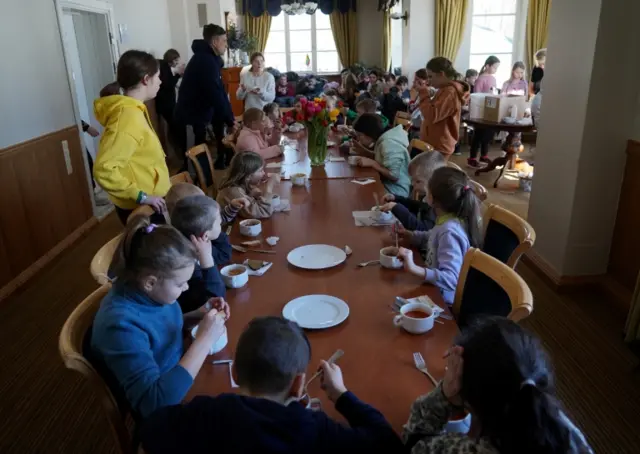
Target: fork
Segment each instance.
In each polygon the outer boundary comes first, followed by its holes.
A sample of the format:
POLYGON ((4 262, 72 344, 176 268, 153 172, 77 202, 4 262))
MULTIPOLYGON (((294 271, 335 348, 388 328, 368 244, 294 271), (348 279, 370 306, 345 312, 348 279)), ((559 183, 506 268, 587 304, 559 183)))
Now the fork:
POLYGON ((417 352, 415 352, 414 354, 413 352, 413 357, 416 368, 423 373, 430 379, 434 386, 438 386, 438 383, 430 373, 428 372, 426 364, 423 357, 422 357, 421 353, 417 352))
POLYGON ((233 250, 244 253, 249 252, 261 253, 268 254, 276 254, 276 251, 267 250, 249 249, 236 245, 231 245, 233 250))

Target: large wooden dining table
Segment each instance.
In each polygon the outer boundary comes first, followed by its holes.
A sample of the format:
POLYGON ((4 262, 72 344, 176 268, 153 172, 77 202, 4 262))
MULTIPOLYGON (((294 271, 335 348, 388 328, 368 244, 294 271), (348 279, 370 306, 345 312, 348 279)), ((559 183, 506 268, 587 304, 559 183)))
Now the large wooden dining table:
MULTIPOLYGON (((443 356, 458 332, 455 321, 443 320, 444 324, 436 323, 430 332, 420 335, 412 335, 393 325, 394 314, 390 307, 397 295, 406 298, 427 295, 437 304, 446 307, 438 290, 402 270, 391 270, 373 266, 358 268, 357 263, 378 259, 380 248, 393 244, 389 227, 356 227, 352 211, 370 210, 374 202, 373 193, 384 194, 380 181, 361 186, 345 178, 310 179, 305 187, 293 187, 289 181, 283 181, 276 191, 291 202, 291 212, 277 213, 270 219, 262 221, 262 239, 275 235, 281 240, 272 248, 264 241, 261 249, 273 249, 276 255, 233 252, 233 263, 240 263, 248 258, 272 261, 274 265, 262 276, 252 276, 244 288, 228 291, 226 298, 231 308, 231 317, 227 323, 229 343, 225 349, 205 362, 187 398, 197 395, 213 395, 236 391, 231 388, 227 365, 212 365, 213 360, 232 359, 238 339, 247 323, 255 317, 270 315, 280 316, 286 303, 302 295, 327 294, 344 300, 350 308, 349 317, 340 325, 332 328, 307 332, 312 348, 312 358, 307 371, 308 376, 316 370, 321 359, 328 359, 338 348, 345 351, 338 363, 342 369, 346 386, 361 399, 382 411, 398 432, 407 420, 411 403, 419 396, 433 390, 430 380, 414 367, 413 352, 420 352, 436 380, 443 378, 445 363, 443 356), (347 245, 354 251, 343 264, 327 270, 311 271, 296 268, 287 263, 287 255, 293 248, 310 244, 328 244, 342 248, 347 245)), ((333 417, 341 419, 316 380, 309 388, 309 395, 321 398, 323 410, 333 417)), ((229 233, 232 244, 237 245, 249 238, 240 236, 237 222, 229 233)))

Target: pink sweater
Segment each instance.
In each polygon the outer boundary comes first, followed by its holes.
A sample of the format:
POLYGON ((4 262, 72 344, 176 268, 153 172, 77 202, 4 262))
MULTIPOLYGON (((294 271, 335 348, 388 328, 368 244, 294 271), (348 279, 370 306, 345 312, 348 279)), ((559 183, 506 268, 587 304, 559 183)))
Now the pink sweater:
POLYGON ((236 149, 238 152, 247 151, 252 151, 261 155, 263 159, 267 160, 281 155, 282 151, 279 145, 269 146, 266 140, 260 132, 244 127, 241 130, 236 143, 236 149))
POLYGON ((515 80, 509 80, 504 83, 502 89, 501 94, 506 95, 512 94, 523 95, 528 95, 528 85, 526 81, 522 79, 517 79, 515 80))
POLYGON ((483 74, 478 77, 474 86, 474 93, 490 93, 492 87, 498 88, 497 86, 497 82, 494 76, 489 74, 483 74))

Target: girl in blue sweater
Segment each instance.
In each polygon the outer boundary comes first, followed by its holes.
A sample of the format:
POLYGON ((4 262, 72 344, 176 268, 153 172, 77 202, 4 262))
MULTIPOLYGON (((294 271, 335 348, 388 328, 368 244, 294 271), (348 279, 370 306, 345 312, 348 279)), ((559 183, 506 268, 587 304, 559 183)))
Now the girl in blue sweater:
POLYGON ((135 417, 145 418, 160 407, 176 404, 182 401, 206 358, 211 347, 224 332, 224 324, 229 315, 228 305, 221 299, 212 300, 214 308, 205 314, 198 326, 198 336, 184 354, 182 338, 183 316, 176 299, 188 288, 188 282, 194 271, 196 252, 190 241, 174 228, 168 225, 156 226, 146 216, 137 216, 128 222, 120 243, 114 255, 113 270, 117 278, 111 290, 102 302, 94 320, 91 341, 92 358, 115 379, 116 391, 122 391, 135 417))
POLYGON ((426 250, 426 268, 415 265, 412 249, 400 248, 399 255, 403 260, 405 270, 438 287, 446 303, 452 305, 460 271, 464 257, 469 247, 481 247, 481 236, 479 202, 472 189, 467 175, 462 171, 448 167, 441 167, 434 172, 428 184, 427 201, 436 213, 436 225, 428 232, 408 231, 404 232, 414 245, 426 250))

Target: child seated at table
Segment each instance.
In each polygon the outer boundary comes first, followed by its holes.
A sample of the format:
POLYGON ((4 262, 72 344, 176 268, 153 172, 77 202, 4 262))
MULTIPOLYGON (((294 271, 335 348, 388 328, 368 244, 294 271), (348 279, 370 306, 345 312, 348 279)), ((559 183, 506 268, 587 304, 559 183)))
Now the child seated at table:
POLYGON ((173 226, 192 242, 196 250, 197 258, 194 271, 188 282, 188 289, 177 298, 184 314, 198 310, 212 297, 224 297, 226 293, 225 287, 213 254, 212 242, 217 241, 231 256, 231 247, 228 237, 224 234, 224 239, 219 241, 223 233, 221 226, 222 220, 220 207, 214 200, 205 195, 192 195, 184 198, 177 202, 170 214, 173 226))
POLYGON ((435 226, 427 232, 399 232, 411 240, 412 244, 426 251, 426 268, 415 264, 412 249, 400 248, 399 255, 402 259, 406 271, 419 277, 426 282, 438 287, 446 303, 453 304, 454 295, 464 257, 469 247, 481 247, 481 235, 479 203, 467 175, 462 171, 449 167, 441 167, 434 172, 428 184, 427 200, 435 212, 436 216, 435 226))
POLYGON ((278 79, 275 89, 276 92, 275 103, 283 107, 292 107, 293 103, 294 103, 295 89, 294 85, 288 83, 287 76, 285 73, 282 73, 278 79))
POLYGON ((376 70, 372 70, 369 74, 369 83, 367 87, 367 91, 371 96, 374 100, 378 101, 383 94, 384 88, 384 82, 380 73, 376 70))
POLYGON ((448 352, 444 378, 436 388, 413 403, 408 422, 404 427, 403 440, 412 454, 442 453, 455 454, 471 453, 486 454, 509 453, 529 453, 588 454, 593 452, 580 431, 566 415, 556 397, 552 368, 548 356, 539 340, 519 325, 505 318, 491 317, 480 321, 463 332, 448 352), (453 415, 471 412, 472 433, 443 433, 447 423, 453 415))
POLYGON ((311 357, 311 346, 305 332, 294 322, 275 316, 268 316, 253 319, 241 334, 236 347, 234 364, 240 393, 225 393, 214 396, 197 396, 189 402, 161 409, 144 421, 140 431, 141 446, 147 454, 160 454, 177 452, 230 454, 243 453, 317 454, 330 452, 334 454, 405 452, 405 448, 391 426, 380 412, 361 401, 345 387, 340 367, 322 360, 319 365, 321 386, 337 411, 343 415, 351 427, 330 419, 325 412, 305 408, 307 371, 311 357))
POLYGON ((259 219, 271 217, 274 211, 273 202, 273 190, 280 180, 279 174, 274 174, 267 179, 264 168, 265 164, 263 158, 257 153, 248 151, 236 154, 231 162, 227 177, 221 184, 218 194, 217 201, 223 208, 235 199, 241 198, 247 200, 248 204, 241 209, 240 213, 241 217, 259 219), (257 186, 266 179, 267 183, 264 193, 257 186))
MULTIPOLYGON (((170 217, 177 203, 185 198, 192 196, 203 196, 206 194, 198 187, 189 183, 179 183, 173 185, 169 190, 165 198, 168 213, 170 217)), ((228 237, 225 232, 221 232, 217 238, 211 240, 213 258, 216 264, 221 265, 229 263, 231 259, 232 251, 228 237)), ((221 208, 220 214, 223 225, 232 223, 241 209, 249 204, 248 200, 241 198, 231 200, 229 204, 221 208)))
POLYGON ((373 99, 367 98, 357 102, 355 110, 349 110, 347 113, 347 121, 351 123, 355 122, 358 117, 366 113, 375 114, 379 116, 382 122, 382 126, 386 129, 389 124, 389 120, 378 110, 376 102, 373 99))
POLYGON ((279 145, 269 145, 265 133, 267 126, 266 115, 262 110, 255 108, 248 108, 243 115, 243 126, 238 136, 236 143, 236 150, 240 152, 251 151, 257 153, 265 159, 270 159, 279 156, 283 154, 283 148, 279 145))
POLYGON ((267 137, 267 141, 270 146, 279 145, 281 141, 283 128, 283 121, 279 106, 275 103, 269 103, 264 106, 263 110, 269 122, 268 127, 265 131, 265 136, 267 137))
POLYGON ((389 89, 387 93, 383 96, 381 104, 381 113, 387 118, 395 118, 397 112, 399 111, 406 112, 409 99, 403 97, 404 93, 408 86, 408 80, 406 76, 401 76, 395 81, 395 86, 389 89))
POLYGON ((393 128, 384 129, 380 118, 375 114, 362 114, 353 125, 356 133, 358 142, 367 148, 373 145, 374 159, 361 156, 357 157, 356 161, 358 166, 372 168, 379 172, 386 191, 397 196, 408 197, 410 190, 410 178, 408 173, 409 155, 407 148, 409 144, 407 134, 400 125, 393 128))
POLYGON ((100 370, 105 371, 103 375, 116 394, 122 393, 136 418, 145 418, 159 408, 180 403, 185 397, 209 352, 211 346, 224 332, 224 324, 228 314, 228 305, 221 299, 212 300, 213 309, 204 314, 198 326, 198 335, 183 355, 183 315, 176 300, 187 288, 187 283, 193 273, 197 255, 193 244, 172 226, 151 224, 148 217, 137 215, 128 222, 114 255, 116 282, 102 302, 93 322, 90 353, 93 364, 100 370))
POLYGON ((440 168, 446 166, 446 162, 441 153, 430 151, 426 151, 418 155, 410 161, 408 169, 416 199, 405 197, 397 196, 393 194, 386 194, 383 198, 384 205, 379 208, 386 212, 391 211, 406 230, 411 231, 427 231, 435 226, 436 218, 434 210, 427 202, 428 184, 435 170, 440 168))

